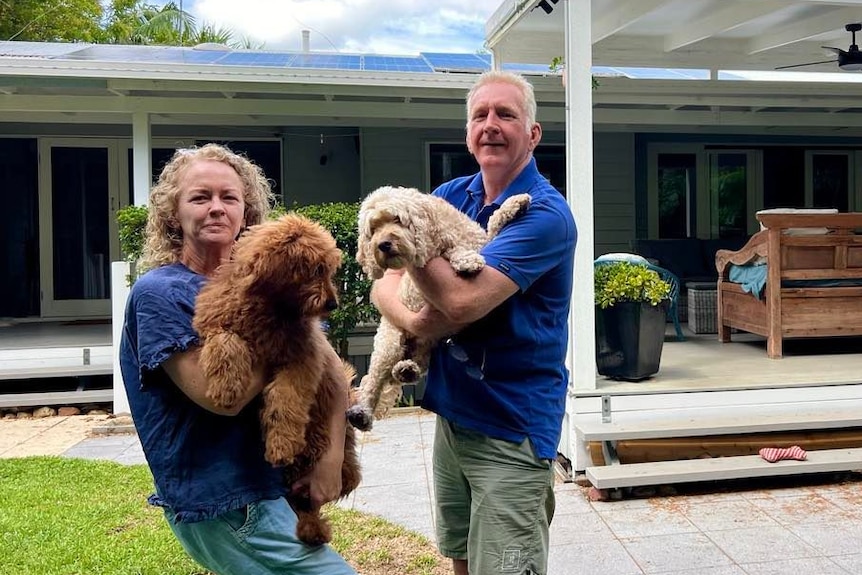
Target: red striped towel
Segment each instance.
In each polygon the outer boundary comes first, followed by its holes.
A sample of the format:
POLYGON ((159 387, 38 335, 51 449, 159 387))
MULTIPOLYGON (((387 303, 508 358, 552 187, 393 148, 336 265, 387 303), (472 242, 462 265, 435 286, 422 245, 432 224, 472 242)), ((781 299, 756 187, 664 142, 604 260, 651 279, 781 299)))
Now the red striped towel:
POLYGON ((807 459, 807 452, 797 445, 782 448, 776 447, 765 447, 759 450, 760 456, 765 460, 772 463, 782 460, 793 459, 802 461, 807 459))

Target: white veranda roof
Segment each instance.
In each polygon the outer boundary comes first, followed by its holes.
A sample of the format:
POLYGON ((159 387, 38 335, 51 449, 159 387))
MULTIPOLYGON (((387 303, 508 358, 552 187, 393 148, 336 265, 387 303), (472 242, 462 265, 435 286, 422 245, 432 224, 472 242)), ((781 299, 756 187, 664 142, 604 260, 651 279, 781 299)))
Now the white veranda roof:
MULTIPOLYGON (((862 22, 862 0, 590 0, 593 62, 598 65, 737 70, 772 70, 776 67, 834 59, 836 54, 821 47, 832 46, 848 50, 852 35, 844 29, 847 24, 862 22)), ((548 63, 553 57, 564 55, 564 3, 584 2, 589 0, 505 0, 488 22, 486 28, 487 46, 505 61, 548 63)), ((819 71, 837 71, 837 64, 821 64, 804 70, 819 71)))

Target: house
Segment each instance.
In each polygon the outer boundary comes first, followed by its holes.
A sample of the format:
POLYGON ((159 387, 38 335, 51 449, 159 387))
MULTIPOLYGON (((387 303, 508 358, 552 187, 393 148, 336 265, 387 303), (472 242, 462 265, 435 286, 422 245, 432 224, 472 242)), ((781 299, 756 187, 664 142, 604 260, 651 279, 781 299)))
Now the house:
MULTIPOLYGON (((394 183, 426 189, 472 168, 464 146, 464 95, 478 72, 493 65, 488 55, 440 54, 401 56, 227 50, 216 46, 189 48, 0 42, 0 186, 6 207, 0 216, 0 260, 8 280, 0 288, 0 316, 21 323, 111 318, 111 262, 120 259, 114 212, 124 204, 144 204, 152 178, 175 148, 213 140, 228 142, 261 163, 286 204, 358 199, 379 185, 394 183)), ((836 204, 847 210, 862 210, 861 86, 849 72, 817 81, 753 79, 747 71, 825 59, 819 45, 849 46, 851 36, 844 24, 862 19, 862 1, 603 1, 505 0, 487 25, 487 43, 496 64, 532 73, 544 135, 538 165, 571 201, 580 229, 572 326, 573 399, 584 393, 583 408, 594 415, 604 390, 595 377, 591 280, 594 255, 628 249, 632 239, 752 233, 754 211, 761 206, 836 204), (571 64, 564 71, 567 90, 546 65, 558 54, 571 64), (722 174, 736 179, 728 193, 718 193, 712 183, 722 174), (592 73, 600 77, 597 90, 589 89, 592 73)), ((586 459, 575 440, 574 416, 560 449, 581 469, 586 459)), ((670 394, 659 391, 656 402, 675 409, 670 394)))
MULTIPOLYGON (((412 57, 300 52, 233 51, 216 45, 193 48, 4 42, 0 44, 0 189, 7 206, 0 217, 0 263, 7 279, 0 288, 0 319, 13 326, 0 330, 0 380, 59 375, 75 363, 74 375, 110 375, 112 302, 112 264, 121 258, 114 212, 128 204, 145 204, 152 180, 176 148, 212 141, 225 142, 257 161, 274 181, 276 193, 286 205, 358 200, 379 185, 398 184, 429 190, 446 179, 475 170, 464 143, 465 95, 476 74, 490 67, 490 58, 471 54, 423 54, 412 57), (76 332, 81 341, 69 341, 68 332, 76 332)), ((539 155, 546 174, 562 188, 564 181, 562 86, 546 65, 533 66, 542 101, 550 103, 541 115, 548 131, 539 155)), ((93 400, 94 394, 72 393, 56 397, 93 400)))

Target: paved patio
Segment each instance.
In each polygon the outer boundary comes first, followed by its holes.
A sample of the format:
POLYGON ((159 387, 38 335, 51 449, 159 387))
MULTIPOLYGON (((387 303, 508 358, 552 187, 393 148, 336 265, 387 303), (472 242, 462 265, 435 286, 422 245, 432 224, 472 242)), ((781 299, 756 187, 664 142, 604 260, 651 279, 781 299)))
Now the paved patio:
MULTIPOLYGON (((557 513, 551 529, 550 575, 639 575, 643 574, 690 575, 776 575, 810 573, 819 575, 862 574, 862 478, 855 474, 793 480, 782 485, 750 482, 681 487, 688 493, 606 502, 589 502, 586 489, 571 483, 557 484, 557 513)), ((374 514, 434 538, 430 460, 434 429, 434 416, 418 409, 376 423, 374 430, 361 438, 361 456, 364 472, 364 483, 341 505, 374 514)), ((92 435, 87 428, 105 423, 103 417, 84 422, 84 416, 25 421, 0 421, 0 457, 45 454, 112 460, 126 465, 145 462, 137 437, 133 434, 92 435)))

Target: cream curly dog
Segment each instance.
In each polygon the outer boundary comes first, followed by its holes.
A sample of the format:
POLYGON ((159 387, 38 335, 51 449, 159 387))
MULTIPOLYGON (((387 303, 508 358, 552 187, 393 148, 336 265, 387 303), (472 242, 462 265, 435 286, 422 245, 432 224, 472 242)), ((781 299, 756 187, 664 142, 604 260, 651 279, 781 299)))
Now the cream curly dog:
MULTIPOLYGON (((359 219, 358 261, 367 275, 375 279, 382 277, 385 269, 401 269, 408 263, 420 268, 435 256, 445 257, 459 275, 475 275, 485 264, 479 250, 505 225, 525 212, 531 201, 529 194, 520 194, 507 199, 489 220, 487 233, 481 226, 443 199, 409 188, 384 186, 369 194, 360 206, 359 219)), ((437 341, 422 340, 400 330, 382 317, 374 339, 368 374, 360 382, 360 402, 347 410, 350 423, 359 429, 371 429, 373 418, 384 417, 401 395, 402 384, 415 382, 427 370, 430 352, 437 341)), ((418 311, 425 303, 424 296, 406 273, 400 282, 399 298, 411 311, 418 311)))

